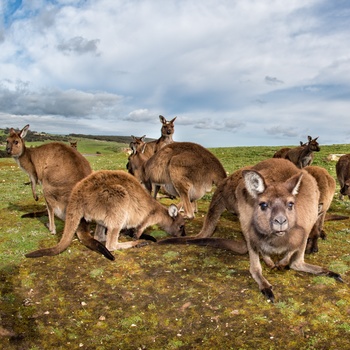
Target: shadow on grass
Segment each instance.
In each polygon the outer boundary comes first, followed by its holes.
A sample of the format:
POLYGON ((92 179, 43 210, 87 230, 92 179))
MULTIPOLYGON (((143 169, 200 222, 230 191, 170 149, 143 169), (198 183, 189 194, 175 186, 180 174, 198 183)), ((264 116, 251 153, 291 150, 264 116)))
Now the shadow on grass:
POLYGON ((34 317, 34 310, 31 304, 30 295, 22 295, 20 291, 19 278, 19 266, 6 265, 0 272, 0 296, 1 300, 0 317, 0 339, 3 346, 8 349, 12 347, 23 349, 29 348, 29 345, 33 343, 37 340, 38 334, 37 328, 35 322, 33 322, 34 317))

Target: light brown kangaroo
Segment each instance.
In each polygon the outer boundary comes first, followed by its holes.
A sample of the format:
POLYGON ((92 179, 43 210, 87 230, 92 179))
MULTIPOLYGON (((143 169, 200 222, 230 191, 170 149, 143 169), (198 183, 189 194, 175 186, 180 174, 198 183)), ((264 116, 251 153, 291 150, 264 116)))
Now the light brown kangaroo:
POLYGON ((41 184, 46 204, 49 220, 48 228, 52 234, 56 234, 56 228, 54 219, 54 215, 63 220, 65 219, 65 213, 70 193, 75 184, 92 172, 89 162, 76 150, 65 144, 57 142, 53 142, 36 147, 30 148, 26 148, 24 140, 30 125, 26 125, 18 134, 12 127, 7 140, 6 152, 13 157, 21 169, 29 175, 33 196, 36 201, 39 199, 36 191, 36 185, 41 184))
MULTIPOLYGON (((139 138, 131 135, 132 139, 130 146, 132 152, 128 159, 126 167, 129 173, 134 175, 134 171, 133 156, 136 152, 142 153, 143 162, 150 158, 155 153, 163 147, 168 144, 173 143, 173 135, 175 130, 174 128, 174 124, 176 117, 169 121, 168 121, 161 115, 158 116, 162 124, 161 131, 161 137, 157 140, 145 142, 145 135, 139 138)), ((160 189, 160 186, 156 185, 154 187, 154 197, 156 198, 158 193, 160 189)), ((140 162, 140 158, 139 160, 134 160, 138 163, 140 162)))
POLYGON ((238 254, 243 254, 248 250, 250 262, 250 271, 252 276, 258 284, 261 291, 269 300, 274 301, 274 296, 271 285, 263 275, 259 257, 260 254, 268 267, 281 269, 288 266, 292 269, 319 275, 325 275, 342 281, 340 275, 320 266, 305 263, 304 255, 308 237, 310 232, 318 218, 319 190, 315 178, 306 171, 299 169, 288 160, 276 158, 271 158, 249 168, 241 169, 221 183, 213 197, 214 204, 210 206, 208 214, 215 221, 211 224, 206 217, 204 225, 209 225, 199 233, 204 238, 172 239, 161 240, 159 244, 174 243, 187 243, 196 244, 196 240, 202 245, 211 245, 232 250, 238 254), (213 232, 220 214, 226 209, 238 214, 245 242, 214 239, 209 237, 213 232), (280 258, 275 263, 271 258, 276 256, 280 258))
POLYGON ((91 249, 100 252, 109 259, 114 259, 110 252, 119 249, 125 249, 137 246, 143 242, 139 239, 143 232, 148 226, 158 224, 169 234, 176 236, 185 235, 185 221, 175 205, 166 208, 154 199, 133 176, 124 171, 104 171, 96 171, 78 183, 73 189, 67 206, 65 226, 61 240, 55 247, 39 250, 26 254, 26 257, 35 257, 56 255, 67 249, 73 239, 75 232, 82 243, 91 249), (93 221, 107 228, 107 236, 106 247, 92 237, 86 228, 86 222, 93 221), (135 241, 118 243, 120 230, 130 228, 135 228, 135 241))
POLYGON ((308 254, 318 252, 318 238, 326 239, 326 234, 323 229, 325 219, 333 198, 335 191, 336 187, 336 183, 334 178, 328 173, 326 169, 318 166, 308 166, 303 168, 314 177, 317 183, 320 192, 319 203, 319 214, 318 218, 309 235, 307 243, 305 252, 308 254))
POLYGON ((203 197, 205 193, 211 191, 213 185, 218 185, 227 175, 221 163, 210 151, 198 144, 187 142, 175 142, 164 147, 158 151, 148 160, 143 156, 142 152, 137 152, 132 156, 133 172, 136 178, 145 185, 147 189, 151 192, 152 188, 152 184, 163 186, 170 195, 180 198, 181 203, 178 207, 183 206, 185 218, 194 218, 195 206, 195 201, 203 197))

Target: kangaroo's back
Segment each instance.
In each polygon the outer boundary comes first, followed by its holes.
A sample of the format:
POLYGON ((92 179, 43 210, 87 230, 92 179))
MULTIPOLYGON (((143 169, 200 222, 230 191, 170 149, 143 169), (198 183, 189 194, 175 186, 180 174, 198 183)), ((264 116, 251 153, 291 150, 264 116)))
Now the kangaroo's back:
POLYGON ((175 142, 164 147, 151 157, 146 166, 146 174, 151 177, 154 182, 161 182, 170 181, 170 179, 175 177, 179 174, 187 174, 189 178, 195 181, 199 181, 204 182, 208 181, 212 183, 217 184, 226 177, 226 172, 218 159, 208 150, 199 144, 188 142, 175 142))

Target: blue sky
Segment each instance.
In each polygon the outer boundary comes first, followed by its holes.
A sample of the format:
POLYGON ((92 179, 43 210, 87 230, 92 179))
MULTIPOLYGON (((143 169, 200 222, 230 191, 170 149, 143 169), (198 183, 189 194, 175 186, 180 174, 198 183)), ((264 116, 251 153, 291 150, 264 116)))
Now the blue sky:
POLYGON ((62 134, 77 133, 159 137, 161 125, 157 116, 161 114, 170 120, 176 116, 174 140, 196 142, 208 147, 267 145, 299 145, 299 141, 306 141, 308 135, 319 136, 319 144, 350 143, 350 2, 345 0, 166 0, 95 0, 0 0, 0 120, 2 127, 22 128, 28 122, 33 130, 62 134))

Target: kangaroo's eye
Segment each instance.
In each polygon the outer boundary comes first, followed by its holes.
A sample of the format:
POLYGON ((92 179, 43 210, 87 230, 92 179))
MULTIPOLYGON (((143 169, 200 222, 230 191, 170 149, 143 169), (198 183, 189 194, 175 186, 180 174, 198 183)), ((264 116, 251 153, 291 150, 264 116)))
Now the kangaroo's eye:
POLYGON ((17 140, 13 142, 15 143, 13 144, 18 145, 19 142, 17 140))
POLYGON ((264 211, 268 208, 268 204, 266 202, 263 202, 259 203, 259 205, 262 211, 264 211))
POLYGON ((289 210, 292 210, 294 206, 294 202, 288 202, 287 207, 289 210))

